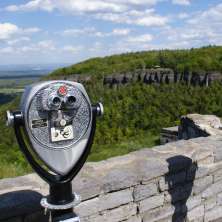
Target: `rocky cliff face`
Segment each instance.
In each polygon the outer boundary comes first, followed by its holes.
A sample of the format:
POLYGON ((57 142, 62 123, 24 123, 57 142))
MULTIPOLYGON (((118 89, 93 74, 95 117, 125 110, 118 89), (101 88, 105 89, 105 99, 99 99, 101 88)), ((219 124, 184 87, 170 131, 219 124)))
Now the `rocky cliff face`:
MULTIPOLYGON (((167 68, 156 68, 154 69, 143 69, 132 72, 121 74, 116 73, 112 75, 107 76, 103 78, 103 84, 112 87, 116 86, 121 85, 129 84, 133 82, 141 82, 145 84, 159 84, 180 83, 196 86, 208 86, 214 81, 222 81, 222 74, 218 72, 204 72, 200 73, 196 72, 190 72, 180 73, 176 72, 171 69, 167 68)), ((83 83, 92 82, 92 77, 88 75, 73 74, 73 75, 59 77, 64 79, 69 80, 75 81, 83 83)))
POLYGON ((138 70, 134 72, 130 73, 122 74, 119 75, 117 74, 105 77, 104 78, 104 82, 103 80, 104 85, 114 86, 115 85, 123 85, 132 82, 142 82, 145 84, 160 84, 179 83, 183 83, 188 85, 199 86, 208 86, 210 85, 212 81, 217 81, 215 80, 221 81, 222 79, 222 75, 218 72, 213 72, 203 73, 193 72, 181 73, 175 72, 171 69, 163 68, 159 68, 155 69, 152 69, 138 70))

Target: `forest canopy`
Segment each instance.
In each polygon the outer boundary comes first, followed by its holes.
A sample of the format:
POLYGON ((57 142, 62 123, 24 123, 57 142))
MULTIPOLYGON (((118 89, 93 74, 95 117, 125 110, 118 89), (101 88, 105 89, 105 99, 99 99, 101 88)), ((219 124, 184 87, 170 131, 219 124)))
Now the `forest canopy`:
MULTIPOLYGON (((193 86, 189 86, 178 83, 174 84, 147 85, 137 82, 113 88, 103 85, 101 81, 96 81, 85 84, 85 86, 93 103, 100 101, 104 104, 105 110, 105 115, 97 123, 97 129, 93 147, 89 159, 91 161, 99 161, 113 156, 122 155, 141 148, 154 146, 159 143, 160 128, 178 125, 181 116, 190 113, 213 114, 222 117, 222 87, 221 82, 215 82, 208 87, 193 86)), ((205 70, 203 71, 213 70, 222 72, 222 47, 211 46, 198 49, 182 50, 175 50, 171 51, 167 50, 132 53, 101 58, 91 59, 75 65, 57 70, 47 77, 51 79, 55 77, 78 73, 79 74, 89 74, 95 77, 95 80, 111 73, 115 72, 119 73, 145 67, 148 68, 157 65, 164 67, 183 70, 186 66, 190 69, 205 70)), ((18 146, 12 129, 5 126, 5 113, 8 109, 13 110, 17 109, 19 102, 19 97, 12 102, 8 104, 0 106, 0 124, 1 128, 0 147, 0 177, 21 175, 31 171, 18 148, 18 146)))
POLYGON ((197 72, 202 71, 217 71, 222 72, 222 46, 207 46, 207 47, 187 49, 185 50, 164 50, 148 51, 131 53, 109 56, 102 58, 96 58, 90 59, 86 61, 56 70, 50 74, 47 78, 53 78, 62 75, 80 74, 87 75, 91 75, 96 78, 100 78, 107 75, 115 73, 122 73, 130 71, 133 71, 137 69, 150 68, 157 66, 164 68, 171 68, 179 72, 183 72, 184 70, 188 70, 197 72))

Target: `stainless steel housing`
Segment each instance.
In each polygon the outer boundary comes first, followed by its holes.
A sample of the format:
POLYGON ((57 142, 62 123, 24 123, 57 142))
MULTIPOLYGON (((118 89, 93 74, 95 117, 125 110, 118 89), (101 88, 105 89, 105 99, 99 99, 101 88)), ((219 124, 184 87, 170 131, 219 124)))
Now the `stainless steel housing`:
POLYGON ((21 109, 24 119, 25 125, 25 129, 29 138, 34 151, 43 162, 56 174, 65 175, 69 172, 78 161, 83 153, 90 135, 92 124, 92 109, 90 100, 83 86, 79 83, 68 81, 48 81, 29 86, 25 91, 21 101, 21 109), (66 86, 68 90, 67 95, 63 96, 56 95, 56 91, 61 86, 66 86), (58 139, 58 141, 50 134, 57 134, 56 130, 61 130, 61 134, 64 133, 64 140, 58 139), (67 101, 69 96, 75 97, 75 102, 67 105, 67 101), (58 97, 58 99, 54 104, 53 99, 58 97))

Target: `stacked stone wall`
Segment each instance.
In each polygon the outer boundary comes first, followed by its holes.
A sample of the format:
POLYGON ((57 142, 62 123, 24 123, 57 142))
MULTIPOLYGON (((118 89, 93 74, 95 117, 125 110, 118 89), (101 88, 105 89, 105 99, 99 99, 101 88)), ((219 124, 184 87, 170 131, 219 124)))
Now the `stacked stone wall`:
MULTIPOLYGON (((187 140, 182 140, 149 149, 145 149, 123 156, 114 158, 96 163, 87 163, 80 173, 73 182, 73 190, 82 196, 82 203, 74 210, 81 216, 81 222, 139 222, 192 221, 196 222, 201 221, 218 221, 222 220, 222 136, 210 136, 187 140)), ((48 191, 48 186, 35 174, 31 174, 26 176, 9 179, 4 179, 0 181, 0 221, 11 222, 40 222, 48 221, 48 214, 44 216, 44 212, 39 203, 42 195, 47 195, 48 191)))

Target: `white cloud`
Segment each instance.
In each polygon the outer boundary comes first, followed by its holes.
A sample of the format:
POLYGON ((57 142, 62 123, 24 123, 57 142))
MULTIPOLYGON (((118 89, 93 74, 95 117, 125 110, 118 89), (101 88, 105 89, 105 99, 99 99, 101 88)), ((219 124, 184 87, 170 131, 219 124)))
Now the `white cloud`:
POLYGON ((217 41, 222 38, 222 28, 221 24, 222 18, 222 4, 218 4, 218 5, 212 7, 207 10, 197 13, 192 18, 187 21, 187 27, 190 27, 193 33, 197 33, 204 39, 208 40, 209 44, 216 44, 217 41))
MULTIPOLYGON (((122 39, 113 46, 110 46, 109 52, 116 53, 138 51, 142 50, 163 49, 178 49, 185 48, 198 47, 211 44, 222 45, 222 28, 221 24, 222 18, 222 4, 219 4, 202 11, 197 12, 193 12, 190 14, 183 14, 175 15, 174 19, 179 18, 183 19, 183 23, 178 26, 173 26, 167 25, 159 28, 154 40, 154 36, 145 35, 135 36, 124 39, 122 39)), ((135 12, 132 14, 140 14, 135 12)))
POLYGON ((86 27, 82 29, 67 29, 63 31, 62 30, 62 35, 65 36, 78 37, 84 35, 100 37, 120 36, 124 36, 128 35, 131 31, 130 29, 124 28, 118 28, 114 29, 110 32, 105 32, 97 31, 94 27, 88 28, 90 27, 86 27))
POLYGON ((27 11, 42 10, 49 11, 49 12, 53 11, 54 7, 52 1, 48 0, 35 0, 31 1, 27 2, 29 3, 18 5, 10 5, 6 7, 6 10, 9 11, 13 12, 18 11, 27 11))
POLYGON ((165 36, 167 40, 165 43, 168 46, 180 48, 185 47, 199 47, 203 45, 216 44, 222 45, 222 28, 221 24, 222 18, 222 4, 217 5, 212 7, 206 10, 194 13, 185 21, 184 25, 177 27, 167 27, 160 32, 160 36, 165 36))
POLYGON ((115 29, 112 31, 112 35, 117 36, 123 36, 127 35, 132 31, 129 29, 115 29))
POLYGON ((6 40, 10 38, 15 34, 19 32, 19 28, 15 25, 10 23, 0 23, 0 40, 6 40))
POLYGON ((89 28, 91 27, 84 27, 86 28, 78 29, 67 29, 62 32, 62 35, 67 36, 79 36, 85 34, 91 35, 96 32, 96 29, 93 27, 89 28))
POLYGON ((131 36, 125 39, 124 38, 119 41, 118 41, 113 44, 106 45, 106 51, 107 51, 111 54, 121 53, 136 52, 134 51, 148 50, 152 49, 152 45, 151 43, 154 38, 151 34, 142 34, 144 35, 131 36))
POLYGON ((13 47, 9 47, 11 46, 8 47, 0 48, 0 54, 10 54, 14 52, 14 51, 13 47))
POLYGON ((6 10, 11 12, 18 11, 29 11, 42 10, 50 12, 57 9, 57 10, 70 12, 73 13, 93 12, 102 11, 109 11, 118 12, 126 10, 126 6, 121 4, 122 3, 113 3, 112 1, 108 2, 105 2, 101 0, 80 0, 82 1, 69 0, 63 1, 65 0, 35 0, 31 1, 27 2, 29 3, 18 5, 10 5, 6 7, 6 10))
POLYGON ((145 43, 149 42, 153 40, 153 36, 150 34, 146 34, 137 36, 131 37, 130 36, 127 40, 127 42, 132 43, 145 43))
POLYGON ((36 27, 33 27, 29 28, 21 30, 23 33, 36 33, 41 31, 41 29, 36 27))
POLYGON ((7 42, 8 45, 14 45, 21 42, 29 42, 31 39, 29 37, 23 36, 25 37, 20 37, 15 39, 9 40, 7 42))
POLYGON ((222 3, 220 4, 219 4, 210 8, 209 9, 198 13, 190 19, 189 18, 188 23, 192 24, 193 25, 197 25, 206 26, 206 24, 214 25, 218 25, 218 27, 221 27, 222 15, 222 3))
POLYGON ((189 18, 190 15, 187 13, 180 13, 180 15, 179 13, 177 17, 180 19, 184 19, 189 18))
POLYGON ((26 28, 21 28, 15 25, 16 24, 8 23, 0 23, 0 40, 8 40, 14 37, 20 36, 24 34, 28 34, 35 33, 40 31, 40 29, 36 27, 26 28))
POLYGON ((139 5, 154 5, 161 1, 162 0, 107 0, 108 2, 117 3, 124 4, 139 5))
POLYGON ((70 45, 66 45, 61 49, 65 52, 72 53, 72 54, 76 54, 80 52, 83 48, 82 46, 74 46, 70 45))
POLYGON ((133 24, 135 25, 151 27, 152 26, 164 26, 168 22, 168 18, 163 16, 158 15, 156 14, 154 9, 147 9, 149 10, 141 11, 134 10, 123 13, 100 13, 94 16, 99 19, 100 19, 117 23, 129 24, 133 24))
MULTIPOLYGON (((154 7, 160 0, 81 0, 77 1, 73 0, 33 0, 35 1, 26 0, 27 4, 12 6, 6 8, 10 11, 28 11, 41 10, 50 12, 57 11, 63 14, 80 15, 83 22, 80 28, 71 28, 55 32, 57 35, 53 36, 54 40, 58 40, 59 45, 64 44, 64 46, 59 46, 51 40, 36 42, 29 36, 41 30, 34 27, 19 27, 10 23, 5 23, 4 27, 0 22, 0 41, 6 44, 0 50, 1 54, 3 53, 12 55, 17 53, 19 58, 26 56, 31 59, 35 57, 49 59, 54 58, 63 60, 77 56, 82 59, 92 56, 105 55, 112 53, 119 53, 145 50, 171 48, 169 49, 196 47, 209 44, 222 44, 222 28, 221 24, 222 18, 222 4, 211 6, 206 10, 195 12, 191 8, 189 14, 185 12, 165 15, 163 16, 157 12, 159 7, 154 7), (87 24, 92 24, 96 19, 103 20, 101 27, 105 28, 98 29, 92 26, 87 27, 87 24), (78 38, 74 39, 73 37, 80 37, 85 35, 89 40, 81 38, 80 43, 78 38), (116 23, 114 27, 108 22, 116 23), (75 39, 76 44, 72 44, 75 39), (78 45, 83 45, 82 41, 85 41, 83 46, 78 45), (71 40, 69 44, 67 40, 71 40), (179 23, 176 22, 180 19, 179 23)), ((190 0, 162 0, 166 2, 171 2, 178 5, 189 5, 193 2, 190 0)), ((42 32, 40 39, 44 36, 50 37, 50 33, 42 32)))
POLYGON ((161 26, 166 24, 167 18, 159 15, 155 13, 154 9, 150 9, 150 7, 164 0, 105 0, 83 0, 79 1, 73 0, 32 0, 25 4, 17 5, 10 5, 5 8, 8 11, 14 12, 15 11, 29 11, 42 10, 50 12, 56 10, 67 13, 76 14, 85 14, 94 18, 100 19, 113 22, 120 23, 132 24, 144 26, 161 26))
POLYGON ((119 36, 126 36, 132 31, 129 29, 125 29, 118 28, 114 29, 110 32, 98 32, 98 31, 92 34, 93 35, 97 37, 104 37, 119 36))
POLYGON ((97 53, 103 51, 104 51, 104 47, 102 43, 100 42, 95 42, 91 48, 90 47, 89 51, 95 53, 96 52, 97 53))
MULTIPOLYGON (((116 12, 121 12, 127 10, 127 8, 126 6, 121 4, 122 3, 117 4, 110 2, 105 2, 101 0, 83 0, 79 1, 69 0, 64 1, 62 0, 58 0, 53 2, 51 1, 55 9, 56 9, 67 12, 74 13, 83 13, 92 12, 90 13, 99 12, 105 12, 109 11, 116 12)), ((45 0, 41 0, 43 1, 45 0)))
POLYGON ((140 18, 138 18, 135 22, 135 24, 143 26, 164 26, 166 24, 167 20, 166 18, 156 15, 147 15, 147 16, 140 18))
POLYGON ((38 53, 39 55, 44 53, 48 53, 56 50, 56 48, 54 42, 51 40, 43 40, 45 41, 40 41, 36 43, 32 43, 20 46, 16 46, 15 43, 11 43, 11 45, 7 47, 3 48, 0 49, 1 54, 6 54, 4 53, 11 54, 23 54, 38 53))
POLYGON ((108 50, 109 53, 111 54, 122 53, 126 53, 139 51, 150 50, 154 49, 156 46, 151 43, 150 42, 150 37, 142 37, 138 36, 140 37, 131 37, 128 39, 124 40, 123 38, 122 41, 119 41, 114 44, 107 46, 108 50))
POLYGON ((149 6, 154 5, 163 0, 105 0, 107 1, 101 0, 83 0, 79 1, 73 0, 33 0, 26 3, 27 4, 14 5, 10 5, 6 7, 6 10, 11 12, 18 11, 29 11, 42 10, 50 12, 54 10, 66 11, 75 13, 78 12, 102 12, 100 11, 118 12, 126 11, 128 9, 132 6, 149 6))
POLYGON ((45 41, 41 41, 37 43, 37 48, 45 50, 49 50, 52 51, 56 49, 54 42, 51 40, 43 40, 45 41))
POLYGON ((191 0, 172 0, 173 5, 174 4, 183 5, 187 6, 191 4, 190 1, 191 0))

